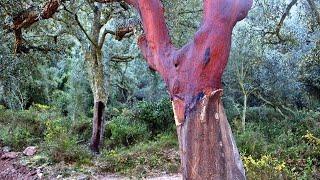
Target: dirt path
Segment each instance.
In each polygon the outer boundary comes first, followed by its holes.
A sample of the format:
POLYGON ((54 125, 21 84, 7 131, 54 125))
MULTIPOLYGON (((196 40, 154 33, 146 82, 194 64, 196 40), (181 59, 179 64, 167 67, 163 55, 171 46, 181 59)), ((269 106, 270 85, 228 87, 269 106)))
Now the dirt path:
MULTIPOLYGON (((11 180, 23 179, 24 180, 31 180, 38 179, 38 177, 36 171, 28 168, 27 167, 20 164, 19 163, 17 159, 3 158, 0 158, 0 175, 0 179, 11 180)), ((4 154, 1 150, 0 152, 0 157, 4 154)))
MULTIPOLYGON (((2 154, 3 156, 5 153, 0 149, 0 180, 4 179, 5 180, 30 180, 45 179, 49 179, 45 177, 41 178, 40 178, 36 170, 37 169, 31 169, 25 166, 21 165, 19 161, 19 157, 15 158, 3 158, 2 154)), ((131 178, 122 177, 115 175, 101 175, 87 176, 83 176, 79 175, 81 176, 72 176, 72 178, 69 178, 55 177, 52 179, 73 179, 104 180, 124 180, 129 179, 131 178)), ((177 175, 164 175, 157 177, 153 177, 147 178, 145 179, 154 180, 180 180, 182 179, 181 175, 175 174, 177 175)))

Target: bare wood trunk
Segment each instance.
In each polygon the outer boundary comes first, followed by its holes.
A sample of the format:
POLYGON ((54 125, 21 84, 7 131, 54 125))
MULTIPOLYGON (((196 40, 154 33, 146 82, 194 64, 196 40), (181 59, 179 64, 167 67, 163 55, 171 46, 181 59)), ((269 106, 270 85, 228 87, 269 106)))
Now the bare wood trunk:
POLYGON ((177 127, 180 147, 180 152, 182 167, 182 171, 184 179, 196 180, 200 179, 229 180, 239 179, 240 180, 245 179, 245 172, 229 125, 224 110, 220 97, 220 92, 216 92, 208 95, 201 99, 190 112, 186 114, 185 122, 177 127))

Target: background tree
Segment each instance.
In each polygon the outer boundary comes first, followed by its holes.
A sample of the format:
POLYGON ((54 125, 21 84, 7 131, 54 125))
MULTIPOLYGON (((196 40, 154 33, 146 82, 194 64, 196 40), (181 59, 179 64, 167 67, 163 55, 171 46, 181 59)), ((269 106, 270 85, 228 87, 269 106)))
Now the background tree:
MULTIPOLYGON (((108 82, 105 72, 103 56, 102 50, 106 36, 110 34, 117 36, 117 39, 120 40, 128 33, 132 31, 132 28, 128 27, 124 27, 116 31, 112 31, 106 28, 108 22, 118 14, 123 15, 123 9, 119 6, 102 6, 102 4, 91 2, 72 2, 65 4, 65 1, 50 1, 45 3, 41 11, 35 9, 34 5, 26 3, 30 7, 25 10, 22 8, 17 15, 11 15, 12 19, 11 23, 6 24, 7 29, 14 31, 16 41, 15 42, 15 52, 18 53, 24 52, 25 53, 29 52, 29 49, 34 47, 25 46, 25 41, 22 35, 22 29, 30 26, 41 19, 47 19, 52 18, 59 8, 63 9, 66 13, 59 16, 65 17, 62 21, 58 16, 57 21, 61 20, 64 29, 54 36, 55 40, 62 34, 67 34, 67 29, 71 29, 71 35, 79 41, 84 52, 84 57, 87 64, 90 84, 94 99, 94 106, 93 129, 91 143, 92 150, 98 152, 99 147, 103 140, 104 126, 105 119, 104 116, 104 110, 107 103, 107 98, 108 96, 106 87, 108 82), (85 26, 83 26, 79 18, 79 13, 88 13, 94 15, 87 17, 93 21, 88 24, 91 33, 88 33, 85 26), (78 28, 76 28, 69 23, 76 24, 78 28), (70 21, 65 21, 66 18, 70 21), (103 11, 105 14, 101 15, 103 11), (81 35, 82 33, 85 38, 81 35)), ((3 4, 4 9, 9 9, 8 4, 3 4)), ((38 47, 35 49, 46 50, 38 47)))

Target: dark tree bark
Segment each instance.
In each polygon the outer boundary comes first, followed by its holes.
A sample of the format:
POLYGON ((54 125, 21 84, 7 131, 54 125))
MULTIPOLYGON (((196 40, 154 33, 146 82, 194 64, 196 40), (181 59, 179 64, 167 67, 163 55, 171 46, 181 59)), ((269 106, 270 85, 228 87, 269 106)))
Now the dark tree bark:
POLYGON ((102 139, 103 140, 104 127, 104 123, 105 119, 104 116, 105 104, 102 102, 100 101, 95 103, 94 108, 93 127, 92 137, 90 147, 93 151, 98 152, 101 144, 102 139))
MULTIPOLYGON (((159 72, 163 78, 166 84, 172 100, 173 107, 179 140, 183 179, 245 179, 245 175, 241 160, 232 135, 221 101, 220 97, 222 93, 221 81, 221 77, 226 66, 230 51, 232 30, 237 22, 245 18, 252 4, 252 0, 204 0, 204 14, 202 24, 192 40, 186 45, 180 49, 176 49, 172 44, 169 35, 165 22, 163 7, 160 0, 126 0, 126 2, 134 6, 140 13, 144 29, 145 35, 140 38, 138 43, 146 60, 151 68, 159 72)), ((117 0, 101 0, 101 2, 111 2, 117 0)))

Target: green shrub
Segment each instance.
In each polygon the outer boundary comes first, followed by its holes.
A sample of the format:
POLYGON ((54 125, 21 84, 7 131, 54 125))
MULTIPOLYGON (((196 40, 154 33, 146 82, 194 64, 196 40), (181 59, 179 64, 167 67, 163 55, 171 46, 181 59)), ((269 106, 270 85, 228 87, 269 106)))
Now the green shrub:
POLYGON ((236 135, 236 139, 237 145, 238 146, 241 153, 246 155, 250 155, 254 157, 259 157, 267 152, 267 142, 261 133, 253 128, 253 127, 248 124, 249 125, 244 132, 240 132, 236 135))
POLYGON ((149 174, 156 171, 163 172, 176 173, 179 171, 180 163, 177 141, 177 136, 170 134, 159 134, 154 141, 145 141, 134 145, 129 147, 110 150, 105 149, 102 153, 102 155, 95 164, 101 171, 108 172, 119 173, 128 175, 132 175, 135 177, 145 177, 149 174))
POLYGON ((110 138, 109 142, 106 142, 110 145, 124 145, 126 146, 131 145, 137 142, 148 139, 150 137, 150 133, 148 131, 147 125, 142 122, 135 121, 132 117, 132 112, 126 109, 124 109, 121 115, 114 117, 107 125, 107 133, 106 133, 110 138))
POLYGON ((223 101, 223 103, 227 117, 230 122, 238 118, 240 118, 241 114, 241 110, 240 105, 235 102, 233 98, 229 97, 226 97, 222 99, 223 101))
POLYGON ((21 150, 27 146, 31 144, 32 144, 33 140, 31 135, 27 128, 16 127, 14 128, 2 127, 0 126, 1 127, 0 134, 0 138, 4 144, 12 148, 17 150, 21 150))
POLYGON ((246 176, 250 179, 254 180, 257 179, 266 180, 283 179, 287 179, 288 173, 289 175, 288 170, 285 162, 279 160, 268 155, 264 155, 259 159, 255 159, 250 156, 246 157, 246 156, 242 157, 243 162, 246 170, 246 176))
POLYGON ((75 134, 73 135, 78 136, 78 139, 85 140, 85 141, 90 139, 91 138, 92 126, 92 120, 91 118, 83 117, 78 117, 77 120, 72 123, 71 128, 72 134, 75 134))
POLYGON ((139 102, 135 110, 134 117, 137 120, 147 124, 148 128, 151 132, 153 137, 154 136, 155 136, 166 131, 173 132, 175 131, 174 121, 174 117, 170 100, 166 98, 162 99, 158 102, 151 102, 143 101, 139 102))
POLYGON ((43 137, 44 128, 45 128, 43 124, 37 118, 36 114, 30 111, 20 111, 4 110, 0 112, 0 138, 5 146, 9 146, 16 150, 21 150, 27 146, 33 145, 36 143, 40 142, 43 137))
POLYGON ((314 164, 318 167, 320 167, 320 138, 316 137, 312 133, 308 131, 306 135, 303 136, 303 137, 308 145, 307 149, 305 149, 304 154, 307 157, 313 160, 314 160, 314 164))
POLYGON ((2 111, 6 109, 5 106, 1 105, 0 106, 0 111, 2 111))
POLYGON ((46 127, 45 144, 47 147, 46 149, 49 154, 49 155, 54 162, 58 162, 62 161, 67 162, 71 162, 86 163, 90 161, 91 157, 90 152, 88 149, 77 144, 77 137, 72 134, 70 130, 69 132, 70 127, 69 123, 64 119, 59 119, 57 120, 50 120, 46 121, 46 127))

